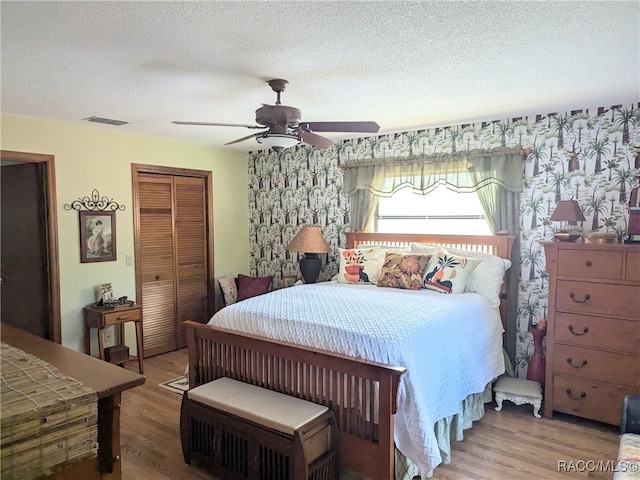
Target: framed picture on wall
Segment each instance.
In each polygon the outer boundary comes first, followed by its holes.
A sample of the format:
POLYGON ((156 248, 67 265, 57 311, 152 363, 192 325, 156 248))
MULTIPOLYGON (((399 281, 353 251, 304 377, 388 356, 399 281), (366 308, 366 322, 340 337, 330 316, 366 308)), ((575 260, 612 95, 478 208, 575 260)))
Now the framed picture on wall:
POLYGON ((115 211, 99 211, 101 212, 81 210, 79 213, 80 225, 80 241, 81 263, 112 261, 116 261, 116 238, 115 211))
POLYGON ((290 275, 284 275, 283 278, 283 287, 289 287, 294 285, 298 279, 296 275, 288 276, 290 275))

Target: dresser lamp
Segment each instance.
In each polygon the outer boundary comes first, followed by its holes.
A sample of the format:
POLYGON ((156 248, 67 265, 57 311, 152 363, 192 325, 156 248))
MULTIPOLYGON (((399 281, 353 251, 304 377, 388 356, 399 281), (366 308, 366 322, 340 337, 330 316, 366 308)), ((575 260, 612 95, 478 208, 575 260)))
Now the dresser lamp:
POLYGON ((321 269, 321 261, 317 254, 330 253, 330 247, 324 239, 319 228, 315 226, 304 226, 292 240, 288 245, 287 250, 297 252, 303 252, 304 256, 299 261, 300 270, 305 283, 316 283, 321 269))
MULTIPOLYGON (((584 221, 586 220, 582 211, 577 201, 573 200, 561 200, 558 203, 553 213, 550 218, 551 221, 567 222, 569 226, 573 226, 577 225, 577 221, 584 221)), ((555 239, 559 241, 563 241, 574 242, 582 235, 578 232, 567 229, 560 229, 554 235, 555 239)))

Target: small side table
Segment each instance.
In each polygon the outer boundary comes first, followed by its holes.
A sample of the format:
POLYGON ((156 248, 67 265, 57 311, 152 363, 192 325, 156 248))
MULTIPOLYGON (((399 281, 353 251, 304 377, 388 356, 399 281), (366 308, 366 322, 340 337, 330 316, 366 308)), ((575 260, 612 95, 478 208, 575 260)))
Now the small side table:
POLYGON ((543 396, 542 393, 542 388, 539 382, 509 377, 501 377, 494 386, 495 398, 497 406, 494 410, 498 412, 502 410, 502 404, 504 400, 509 400, 517 405, 528 404, 532 404, 534 408, 533 413, 534 417, 538 419, 542 417, 539 414, 543 396))
POLYGON ((105 360, 105 353, 103 335, 103 331, 105 327, 118 325, 119 329, 121 342, 124 344, 125 339, 124 334, 124 324, 128 322, 135 322, 136 342, 138 352, 138 356, 131 356, 120 363, 137 360, 140 374, 144 373, 143 351, 142 314, 142 305, 134 305, 111 308, 101 307, 90 304, 84 307, 83 311, 85 323, 85 352, 91 356, 91 350, 90 331, 92 327, 98 329, 98 333, 99 355, 100 359, 105 360))

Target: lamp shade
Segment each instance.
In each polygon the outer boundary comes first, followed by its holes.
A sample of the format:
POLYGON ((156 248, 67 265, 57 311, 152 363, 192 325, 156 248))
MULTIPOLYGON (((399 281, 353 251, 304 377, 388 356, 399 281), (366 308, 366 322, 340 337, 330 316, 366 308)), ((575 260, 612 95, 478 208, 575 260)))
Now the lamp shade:
POLYGON ((585 221, 585 217, 577 201, 573 200, 560 200, 558 203, 553 213, 550 218, 551 221, 566 221, 570 222, 585 221))
POLYGON ((289 244, 287 248, 290 251, 309 253, 330 253, 330 248, 326 241, 325 241, 319 228, 315 226, 304 226, 292 240, 289 244))
POLYGON ((290 251, 303 252, 306 254, 299 260, 300 271, 306 284, 315 283, 321 270, 321 261, 317 254, 330 252, 330 248, 324 239, 319 228, 314 226, 304 226, 293 239, 286 248, 290 251))

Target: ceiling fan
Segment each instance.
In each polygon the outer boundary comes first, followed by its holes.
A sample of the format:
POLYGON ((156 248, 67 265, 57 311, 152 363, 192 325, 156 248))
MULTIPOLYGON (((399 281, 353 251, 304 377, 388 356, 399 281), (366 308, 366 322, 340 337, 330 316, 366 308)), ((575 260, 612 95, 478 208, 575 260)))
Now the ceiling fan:
POLYGON ((272 79, 267 82, 277 95, 276 105, 264 105, 256 110, 256 125, 209 122, 174 121, 173 124, 208 126, 224 126, 243 127, 251 129, 267 129, 265 130, 224 144, 229 145, 238 143, 254 137, 258 143, 268 146, 278 153, 301 142, 320 148, 331 147, 336 142, 313 132, 349 132, 378 133, 379 125, 374 121, 321 122, 301 122, 301 110, 293 107, 281 105, 280 96, 288 84, 288 80, 278 79, 272 79))

